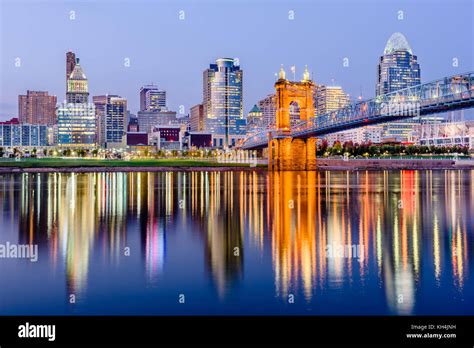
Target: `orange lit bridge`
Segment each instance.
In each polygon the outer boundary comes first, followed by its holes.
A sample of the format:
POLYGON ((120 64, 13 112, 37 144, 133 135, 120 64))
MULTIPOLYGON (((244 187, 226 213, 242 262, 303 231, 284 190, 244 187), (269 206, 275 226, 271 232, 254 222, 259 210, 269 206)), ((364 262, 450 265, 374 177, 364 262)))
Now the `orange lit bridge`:
POLYGON ((353 103, 343 108, 315 117, 315 111, 313 101, 313 95, 315 88, 314 82, 309 79, 309 74, 306 70, 302 81, 296 82, 287 80, 282 69, 279 78, 275 84, 276 92, 276 128, 249 135, 240 145, 241 149, 250 150, 268 148, 269 170, 316 170, 316 141, 318 137, 337 132, 374 124, 384 123, 442 112, 474 107, 474 73, 470 72, 440 79, 376 97, 372 99, 353 103), (300 121, 290 125, 290 104, 297 102, 300 109, 300 121))

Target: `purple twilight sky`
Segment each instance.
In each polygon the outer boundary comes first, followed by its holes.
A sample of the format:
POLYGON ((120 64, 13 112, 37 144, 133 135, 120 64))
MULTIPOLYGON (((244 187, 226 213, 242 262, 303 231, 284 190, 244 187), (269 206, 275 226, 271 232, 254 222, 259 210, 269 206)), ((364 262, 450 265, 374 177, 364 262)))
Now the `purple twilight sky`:
POLYGON ((316 83, 341 85, 352 99, 361 94, 365 99, 374 96, 377 62, 392 32, 403 32, 418 58, 423 82, 446 76, 473 70, 474 45, 473 2, 469 0, 413 0, 401 1, 359 0, 297 1, 291 0, 175 1, 52 1, 0 0, 0 121, 17 115, 17 96, 29 90, 43 90, 58 96, 59 102, 65 99, 65 53, 70 49, 76 53, 88 78, 91 96, 99 94, 118 94, 128 99, 129 109, 136 114, 139 101, 138 92, 141 85, 153 82, 168 92, 168 108, 176 111, 181 104, 187 108, 202 101, 202 71, 218 57, 239 58, 244 74, 244 98, 245 114, 260 99, 273 91, 273 83, 280 64, 284 64, 290 77, 289 66, 296 65, 296 77, 300 79, 306 63, 316 83), (343 59, 348 58, 349 66, 343 67, 343 59), (130 65, 124 64, 128 58, 130 65))

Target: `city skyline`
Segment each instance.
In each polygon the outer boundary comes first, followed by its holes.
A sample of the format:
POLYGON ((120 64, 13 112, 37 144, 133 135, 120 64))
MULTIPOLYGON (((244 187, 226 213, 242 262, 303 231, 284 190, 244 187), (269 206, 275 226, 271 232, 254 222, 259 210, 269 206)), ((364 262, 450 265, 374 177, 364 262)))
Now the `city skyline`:
MULTIPOLYGON (((38 5, 28 2, 27 11, 20 17, 15 12, 26 7, 7 1, 2 2, 2 36, 0 121, 18 116, 17 97, 29 90, 41 90, 57 96, 60 103, 64 98, 64 55, 69 49, 82 59, 90 83, 90 95, 117 94, 127 99, 130 111, 135 114, 139 109, 139 88, 152 82, 167 92, 169 110, 179 110, 179 105, 184 105, 185 114, 189 114, 190 108, 202 101, 202 71, 216 58, 229 56, 237 58, 246 76, 244 83, 244 115, 260 100, 272 92, 279 65, 284 64, 289 78, 294 79, 289 67, 296 66, 296 80, 300 79, 306 63, 316 84, 339 85, 353 98, 361 94, 366 99, 374 96, 376 80, 375 67, 389 37, 395 32, 403 33, 416 53, 423 68, 422 82, 472 69, 472 41, 461 44, 450 28, 435 26, 439 19, 449 23, 449 18, 456 18, 456 30, 469 30, 468 24, 469 9, 473 5, 468 1, 458 0, 458 7, 436 2, 429 5, 429 12, 423 12, 423 6, 414 6, 405 0, 379 6, 376 12, 371 6, 372 0, 355 5, 345 2, 319 2, 321 9, 343 20, 337 30, 321 31, 321 26, 333 18, 308 23, 311 14, 318 18, 317 6, 310 7, 308 1, 298 1, 294 5, 278 4, 268 9, 265 19, 269 26, 258 30, 250 40, 240 37, 218 44, 210 42, 207 33, 199 43, 193 42, 201 30, 205 32, 214 29, 208 25, 194 31, 196 21, 206 21, 207 16, 213 16, 215 27, 223 21, 218 15, 231 8, 237 19, 242 10, 228 3, 220 10, 212 7, 212 2, 205 2, 199 7, 190 2, 179 3, 174 13, 167 6, 162 21, 156 20, 157 29, 166 24, 173 33, 169 38, 158 36, 159 56, 151 49, 145 49, 143 39, 112 51, 106 47, 97 52, 97 44, 88 33, 103 30, 108 20, 100 26, 95 22, 104 11, 122 16, 126 13, 134 21, 132 14, 149 15, 144 9, 159 9, 164 3, 120 3, 108 8, 108 2, 94 2, 87 7, 80 3, 38 5), (53 34, 64 43, 55 45, 40 40, 46 47, 40 51, 49 53, 32 58, 37 43, 24 34, 21 20, 28 21, 29 26, 42 25, 40 31, 51 31, 51 26, 44 23, 54 13, 63 13, 64 17, 57 22, 65 30, 53 34), (370 18, 374 23, 361 29, 352 25, 359 14, 359 19, 370 18), (309 29, 318 35, 312 42, 306 35, 294 35, 309 29), (428 38, 418 31, 420 20, 430 34, 428 38), (364 31, 366 40, 354 42, 353 35, 360 34, 364 31), (18 31, 11 30, 10 18, 17 18, 18 31), (352 9, 351 16, 334 10, 338 8, 352 9), (266 37, 269 29, 279 32, 266 37), (74 37, 81 29, 85 37, 74 37), (344 45, 339 45, 341 36, 345 36, 344 45), (298 47, 301 42, 305 45, 303 50, 298 47), (291 10, 295 19, 290 20, 291 10), (441 45, 433 45, 433 39, 441 45), (75 19, 70 19, 73 10, 75 19), (196 45, 204 49, 195 50, 196 45), (22 36, 23 41, 14 39, 22 36), (374 31, 374 27, 384 29, 374 31)), ((132 28, 124 33, 122 28, 112 26, 116 33, 109 37, 112 45, 121 38, 127 42, 138 32, 132 28)), ((247 17, 254 18, 263 15, 266 1, 255 4, 255 11, 246 10, 247 17)), ((256 30, 258 23, 245 20, 245 26, 239 28, 243 34, 256 30)), ((139 22, 147 29, 146 23, 139 22)), ((217 39, 222 33, 216 32, 217 39)), ((157 15, 161 12, 150 11, 157 15)))

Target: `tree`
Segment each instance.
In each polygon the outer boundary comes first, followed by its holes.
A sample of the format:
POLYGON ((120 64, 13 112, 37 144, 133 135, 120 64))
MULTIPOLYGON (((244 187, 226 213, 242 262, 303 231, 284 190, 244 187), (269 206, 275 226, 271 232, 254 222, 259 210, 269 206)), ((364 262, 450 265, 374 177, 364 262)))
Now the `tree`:
POLYGON ((338 141, 336 141, 333 146, 331 151, 332 155, 340 155, 342 152, 343 148, 340 142, 338 141))

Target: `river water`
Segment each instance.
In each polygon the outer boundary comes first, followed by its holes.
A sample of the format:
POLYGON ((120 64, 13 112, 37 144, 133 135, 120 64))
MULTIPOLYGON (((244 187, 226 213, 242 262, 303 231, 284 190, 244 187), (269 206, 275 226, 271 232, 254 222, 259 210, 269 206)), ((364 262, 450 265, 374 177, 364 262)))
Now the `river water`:
POLYGON ((269 173, 262 171, 123 173, 72 173, 4 174, 0 175, 0 266, 0 314, 52 314, 221 315, 474 315, 474 171, 440 171, 338 171, 269 173), (30 245, 30 258, 14 257, 11 249, 30 245), (37 260, 32 258, 36 246, 37 260))

